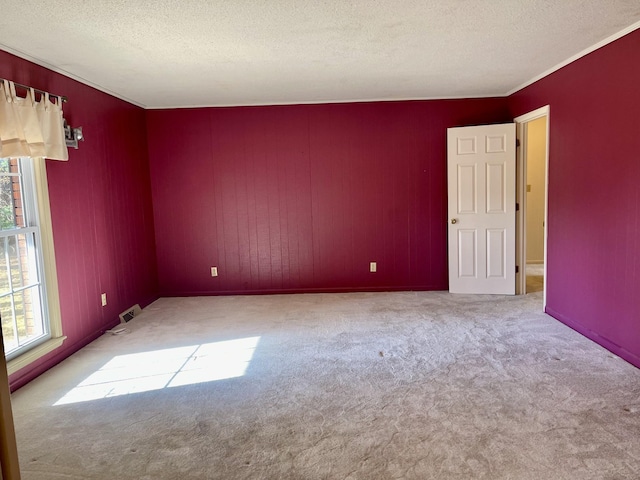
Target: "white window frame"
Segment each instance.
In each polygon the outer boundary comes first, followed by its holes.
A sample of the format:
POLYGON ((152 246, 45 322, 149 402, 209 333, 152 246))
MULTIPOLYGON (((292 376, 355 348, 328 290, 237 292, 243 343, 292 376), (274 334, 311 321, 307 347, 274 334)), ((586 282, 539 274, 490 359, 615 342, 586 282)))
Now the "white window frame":
POLYGON ((42 303, 46 306, 44 310, 44 322, 48 323, 50 338, 38 343, 7 361, 7 370, 10 375, 22 369, 61 346, 67 337, 63 335, 56 267, 54 246, 46 168, 46 161, 42 158, 34 158, 29 161, 33 180, 33 185, 37 207, 36 216, 40 230, 40 255, 42 275, 41 282, 44 286, 42 303))

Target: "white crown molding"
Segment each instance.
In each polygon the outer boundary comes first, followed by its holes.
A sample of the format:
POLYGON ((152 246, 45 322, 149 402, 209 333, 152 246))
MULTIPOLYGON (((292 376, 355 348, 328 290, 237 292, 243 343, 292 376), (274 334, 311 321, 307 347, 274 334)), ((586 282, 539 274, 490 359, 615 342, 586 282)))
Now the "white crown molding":
MULTIPOLYGON (((90 81, 54 66, 43 60, 25 53, 3 44, 0 44, 0 49, 52 71, 107 94, 131 104, 142 108, 146 108, 144 105, 118 94, 90 81)), ((68 98, 70 96, 66 93, 60 93, 68 98)))
POLYGON ((221 104, 205 104, 181 106, 158 106, 144 107, 148 110, 167 110, 178 109, 201 108, 220 108, 243 107, 280 106, 303 105, 323 105, 338 104, 361 103, 390 102, 430 101, 435 100, 453 100, 476 99, 499 98, 507 97, 503 94, 495 93, 497 94, 467 95, 469 96, 458 96, 420 97, 394 98, 345 99, 341 100, 294 101, 288 102, 243 103, 221 104))
POLYGON ((585 49, 533 78, 505 94, 505 96, 509 96, 517 92, 551 74, 573 62, 626 35, 640 28, 640 21, 639 21, 585 49))

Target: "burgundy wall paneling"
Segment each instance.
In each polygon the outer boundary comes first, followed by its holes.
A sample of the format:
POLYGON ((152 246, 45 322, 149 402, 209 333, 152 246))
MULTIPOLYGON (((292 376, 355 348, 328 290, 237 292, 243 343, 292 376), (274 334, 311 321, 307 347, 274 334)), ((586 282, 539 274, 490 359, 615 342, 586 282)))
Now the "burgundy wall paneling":
POLYGON ((447 290, 446 217, 446 127, 509 121, 506 99, 491 99, 190 109, 147 111, 147 122, 156 234, 159 283, 161 295, 208 295, 212 294, 381 290, 447 290), (369 261, 377 261, 378 273, 369 273, 369 261), (211 266, 218 266, 219 277, 210 277, 211 266))
POLYGON ((638 115, 640 108, 640 61, 640 30, 637 30, 599 49, 512 95, 509 100, 513 117, 524 114, 546 104, 550 104, 548 220, 547 312, 634 364, 640 367, 640 296, 636 293, 640 278, 640 121, 638 115))
POLYGON ((136 303, 146 305, 157 298, 157 280, 146 132, 146 120, 144 110, 61 75, 0 50, 0 77, 69 97, 63 114, 72 126, 84 126, 85 141, 81 142, 78 150, 69 149, 69 162, 46 161, 60 297, 63 332, 68 337, 62 346, 33 364, 13 374, 10 379, 12 388, 17 388, 82 347, 119 321, 118 314, 136 303), (101 292, 107 292, 108 302, 106 307, 101 307, 100 296, 101 292))

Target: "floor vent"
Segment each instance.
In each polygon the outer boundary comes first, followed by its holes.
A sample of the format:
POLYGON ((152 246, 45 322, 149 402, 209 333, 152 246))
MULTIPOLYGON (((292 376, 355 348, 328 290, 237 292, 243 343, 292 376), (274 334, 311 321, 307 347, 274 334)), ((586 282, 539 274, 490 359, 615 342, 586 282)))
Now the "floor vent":
POLYGON ((134 306, 120 314, 119 317, 121 321, 121 323, 126 323, 133 319, 135 317, 139 315, 140 315, 141 311, 139 304, 134 305, 134 306))

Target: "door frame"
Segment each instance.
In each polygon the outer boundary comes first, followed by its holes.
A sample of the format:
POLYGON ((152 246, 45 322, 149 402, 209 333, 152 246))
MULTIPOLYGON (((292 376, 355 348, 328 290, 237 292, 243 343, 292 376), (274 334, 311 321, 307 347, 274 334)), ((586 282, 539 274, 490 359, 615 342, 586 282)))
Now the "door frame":
POLYGON ((516 265, 520 268, 516 278, 516 294, 526 294, 526 289, 526 200, 527 132, 526 123, 546 116, 545 175, 544 216, 543 237, 544 257, 543 312, 546 306, 548 258, 547 252, 548 248, 548 195, 549 161, 550 106, 547 105, 517 117, 513 120, 516 124, 516 137, 520 143, 516 155, 516 200, 520 207, 516 212, 516 265))

